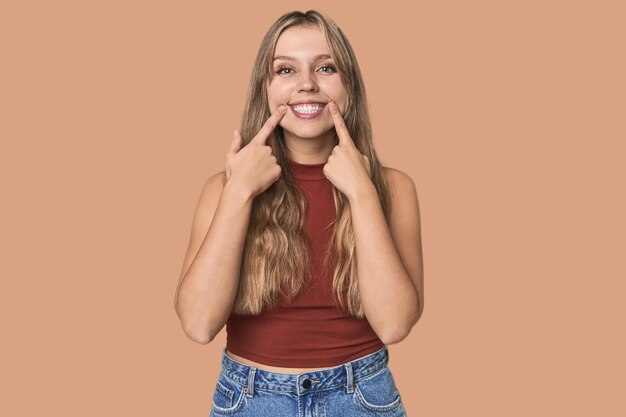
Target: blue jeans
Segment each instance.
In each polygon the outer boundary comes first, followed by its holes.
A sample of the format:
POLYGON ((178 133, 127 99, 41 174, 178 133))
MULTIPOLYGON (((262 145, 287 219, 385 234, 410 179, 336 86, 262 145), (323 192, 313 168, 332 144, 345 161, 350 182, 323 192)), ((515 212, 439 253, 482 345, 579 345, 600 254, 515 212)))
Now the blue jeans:
POLYGON ((228 416, 237 417, 323 417, 371 416, 406 417, 406 413, 398 390, 388 365, 389 356, 388 347, 384 346, 380 350, 356 359, 328 369, 292 374, 267 371, 241 363, 228 356, 225 347, 222 353, 222 367, 214 392, 210 417, 228 416))

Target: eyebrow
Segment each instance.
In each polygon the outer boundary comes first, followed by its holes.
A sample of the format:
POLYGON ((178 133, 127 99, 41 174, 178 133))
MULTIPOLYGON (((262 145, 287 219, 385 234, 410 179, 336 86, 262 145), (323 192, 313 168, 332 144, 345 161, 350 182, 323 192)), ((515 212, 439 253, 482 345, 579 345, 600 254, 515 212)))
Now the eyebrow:
MULTIPOLYGON (((320 60, 323 59, 332 59, 331 55, 327 54, 321 54, 314 57, 314 61, 320 60)), ((280 55, 282 56, 275 56, 273 59, 273 61, 280 59, 295 61, 295 57, 280 55)))

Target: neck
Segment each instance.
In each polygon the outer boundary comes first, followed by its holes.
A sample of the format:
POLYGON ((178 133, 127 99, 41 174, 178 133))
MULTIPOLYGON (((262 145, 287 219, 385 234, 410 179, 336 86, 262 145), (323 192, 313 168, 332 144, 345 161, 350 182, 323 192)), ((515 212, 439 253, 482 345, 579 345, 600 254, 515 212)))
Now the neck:
POLYGON ((288 158, 292 161, 302 164, 313 164, 326 163, 334 147, 338 143, 333 129, 322 136, 314 138, 302 138, 286 133, 284 139, 288 154, 288 158))

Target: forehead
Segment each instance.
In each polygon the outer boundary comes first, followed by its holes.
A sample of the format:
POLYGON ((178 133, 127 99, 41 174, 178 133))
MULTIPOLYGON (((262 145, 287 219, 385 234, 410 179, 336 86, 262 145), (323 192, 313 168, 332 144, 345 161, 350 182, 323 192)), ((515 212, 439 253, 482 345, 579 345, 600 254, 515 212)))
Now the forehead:
POLYGON ((310 27, 299 26, 289 28, 282 32, 277 41, 274 53, 274 57, 281 56, 290 56, 297 60, 302 60, 307 61, 321 54, 330 54, 326 40, 319 28, 314 26, 310 27))

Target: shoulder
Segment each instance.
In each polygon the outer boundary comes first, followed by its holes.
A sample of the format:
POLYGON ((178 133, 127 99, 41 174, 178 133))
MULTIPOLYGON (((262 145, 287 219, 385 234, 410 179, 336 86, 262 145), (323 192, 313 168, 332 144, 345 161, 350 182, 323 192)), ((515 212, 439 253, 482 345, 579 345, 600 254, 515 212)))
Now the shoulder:
POLYGON ((226 171, 221 171, 212 175, 205 180, 202 191, 203 194, 210 194, 213 192, 222 190, 226 182, 226 171))
POLYGON ((416 195, 416 187, 412 178, 407 174, 399 169, 388 167, 383 167, 384 174, 388 184, 392 197, 416 195))
POLYGON ((196 216, 200 216, 208 215, 215 209, 220 198, 226 181, 226 176, 225 171, 220 171, 208 177, 203 183, 198 200, 196 212, 196 216))
POLYGON ((207 182, 215 182, 224 185, 226 181, 227 177, 226 176, 226 171, 223 170, 214 174, 207 179, 207 182))

